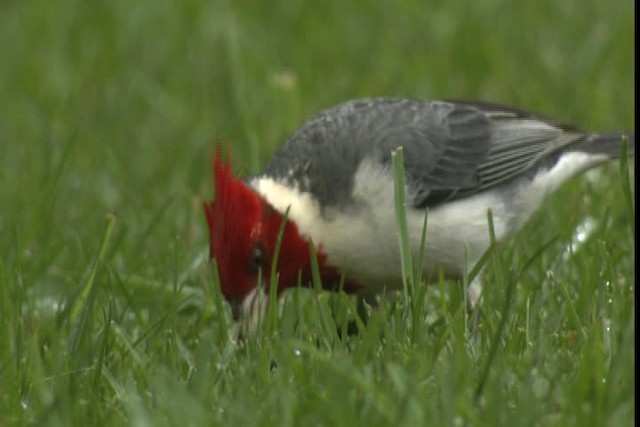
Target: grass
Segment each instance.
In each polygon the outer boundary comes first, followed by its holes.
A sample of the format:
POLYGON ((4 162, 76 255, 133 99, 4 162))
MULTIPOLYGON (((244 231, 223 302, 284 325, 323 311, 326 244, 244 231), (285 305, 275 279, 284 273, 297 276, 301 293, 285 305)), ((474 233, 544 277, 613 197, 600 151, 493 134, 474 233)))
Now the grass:
POLYGON ((339 335, 356 311, 353 298, 311 290, 290 291, 274 325, 277 331, 240 344, 231 333, 230 311, 219 296, 213 267, 206 261, 207 235, 201 202, 211 194, 210 158, 216 141, 231 149, 238 173, 257 172, 287 136, 311 114, 348 98, 388 94, 430 98, 482 98, 525 107, 595 130, 628 129, 634 127, 634 4, 628 0, 508 2, 494 0, 460 4, 445 1, 297 2, 283 0, 260 4, 244 1, 18 1, 0 5, 0 276, 0 425, 631 425, 634 420, 634 208, 628 167, 606 166, 564 186, 515 239, 493 251, 487 260, 482 325, 475 336, 469 336, 461 284, 436 278, 431 284, 414 283, 421 300, 383 299, 358 336, 339 335))

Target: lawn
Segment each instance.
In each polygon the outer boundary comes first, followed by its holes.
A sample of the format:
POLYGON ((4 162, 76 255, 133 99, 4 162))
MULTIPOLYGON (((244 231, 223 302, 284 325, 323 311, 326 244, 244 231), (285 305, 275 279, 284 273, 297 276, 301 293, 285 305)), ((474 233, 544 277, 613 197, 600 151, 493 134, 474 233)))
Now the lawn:
POLYGON ((439 280, 417 286, 420 299, 384 298, 357 335, 339 333, 354 316, 353 298, 311 290, 290 291, 276 321, 251 340, 239 342, 232 332, 229 309, 221 299, 207 255, 207 230, 201 203, 212 196, 211 160, 215 143, 231 151, 238 174, 258 172, 278 146, 308 117, 322 109, 351 98, 382 95, 486 99, 531 109, 594 130, 634 129, 634 3, 629 0, 500 1, 318 1, 144 0, 137 1, 5 0, 0 9, 0 425, 153 425, 297 426, 480 425, 632 425, 634 421, 634 240, 633 167, 612 163, 565 184, 514 239, 493 251, 487 260, 481 325, 471 335, 460 282, 439 280))

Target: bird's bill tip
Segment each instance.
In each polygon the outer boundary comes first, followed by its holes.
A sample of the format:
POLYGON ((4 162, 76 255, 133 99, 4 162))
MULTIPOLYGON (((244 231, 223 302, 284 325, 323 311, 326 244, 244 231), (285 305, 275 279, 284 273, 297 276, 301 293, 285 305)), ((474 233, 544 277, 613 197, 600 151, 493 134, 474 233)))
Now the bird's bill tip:
POLYGON ((249 337, 254 336, 266 318, 268 306, 268 296, 263 286, 257 286, 242 299, 230 301, 233 316, 240 337, 249 337))

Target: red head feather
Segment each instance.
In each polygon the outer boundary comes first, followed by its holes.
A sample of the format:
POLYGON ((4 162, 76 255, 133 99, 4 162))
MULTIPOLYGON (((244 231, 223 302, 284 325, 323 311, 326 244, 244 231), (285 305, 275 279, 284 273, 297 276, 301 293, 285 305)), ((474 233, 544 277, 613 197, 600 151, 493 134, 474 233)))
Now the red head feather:
POLYGON ((221 284, 223 294, 228 298, 242 297, 252 290, 256 283, 250 279, 246 273, 250 268, 251 255, 261 231, 261 218, 264 201, 243 182, 237 179, 232 175, 230 157, 227 158, 227 164, 223 163, 219 146, 215 154, 213 169, 215 188, 215 200, 204 205, 209 230, 210 244, 210 256, 217 261, 221 284))
MULTIPOLYGON (((231 162, 229 156, 225 165, 222 160, 220 150, 217 148, 214 163, 215 200, 204 205, 209 230, 210 244, 210 257, 216 259, 220 278, 221 291, 227 299, 242 299, 258 285, 258 268, 256 264, 256 253, 262 255, 259 259, 264 283, 268 283, 271 272, 272 262, 276 249, 277 240, 284 216, 273 208, 267 201, 244 182, 234 177, 231 171, 231 162)), ((279 284, 278 291, 291 286, 296 286, 300 279, 302 285, 307 285, 311 278, 310 244, 308 240, 300 235, 297 227, 293 221, 286 220, 278 261, 279 284)), ((326 265, 326 256, 319 248, 317 255, 324 286, 333 287, 341 277, 336 269, 326 265)), ((345 290, 357 290, 351 284, 347 283, 345 290)))

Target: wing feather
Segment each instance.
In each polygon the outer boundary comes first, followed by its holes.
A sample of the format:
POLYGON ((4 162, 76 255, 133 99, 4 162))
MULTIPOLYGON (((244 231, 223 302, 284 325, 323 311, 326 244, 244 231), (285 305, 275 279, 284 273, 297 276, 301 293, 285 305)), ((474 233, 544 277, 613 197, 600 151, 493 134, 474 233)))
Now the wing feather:
POLYGON ((386 167, 391 166, 391 152, 401 145, 405 152, 405 169, 411 204, 417 207, 434 206, 447 200, 454 200, 489 189, 530 173, 543 161, 553 161, 565 147, 583 138, 583 134, 572 127, 535 114, 491 103, 463 101, 424 101, 402 98, 372 98, 347 102, 322 112, 307 122, 291 136, 284 146, 273 158, 264 173, 295 185, 302 191, 310 192, 325 206, 343 206, 353 202, 351 189, 355 172, 364 159, 376 160, 386 167))

